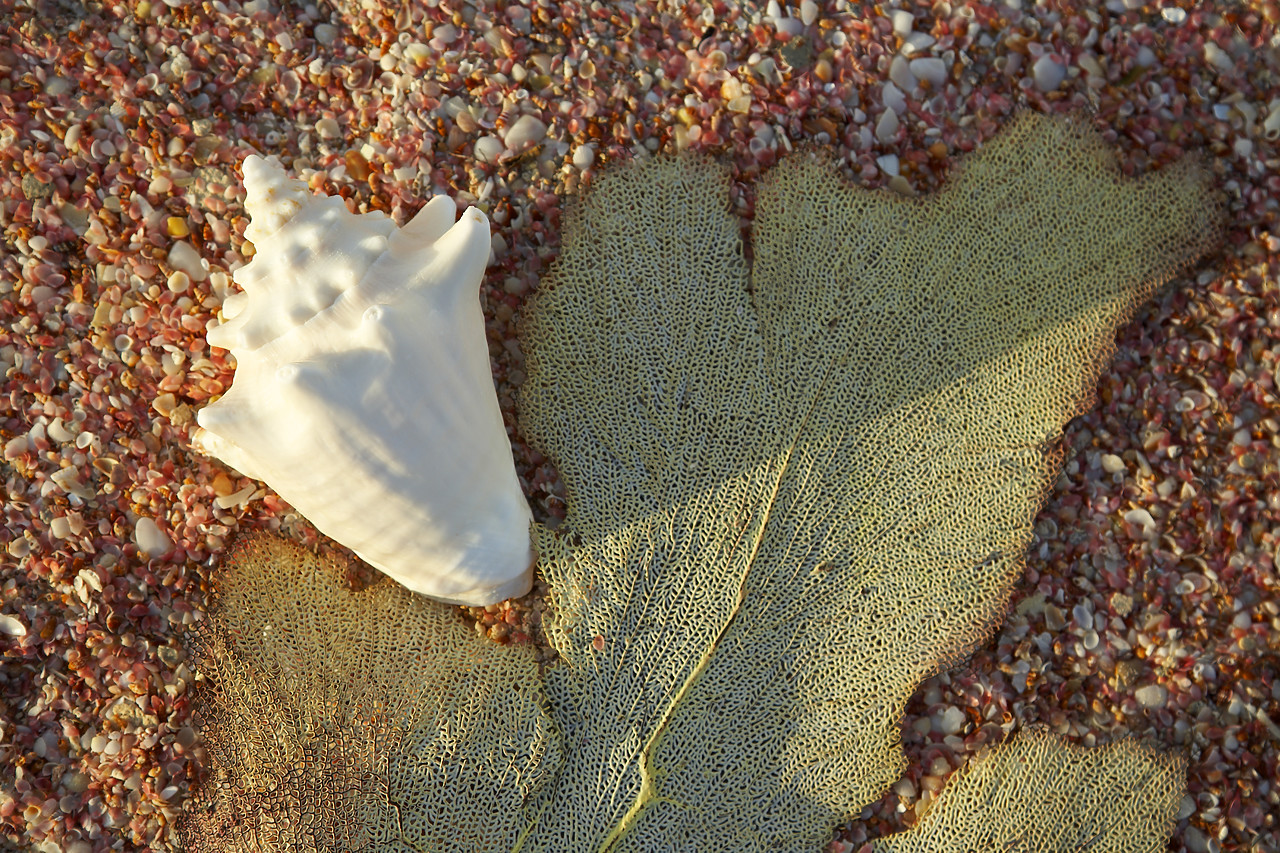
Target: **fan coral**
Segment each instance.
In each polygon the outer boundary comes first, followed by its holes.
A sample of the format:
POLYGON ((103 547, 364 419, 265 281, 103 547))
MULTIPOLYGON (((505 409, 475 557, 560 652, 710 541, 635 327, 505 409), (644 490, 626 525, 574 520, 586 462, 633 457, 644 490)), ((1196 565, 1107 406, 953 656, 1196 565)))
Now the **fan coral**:
POLYGON ((201 692, 205 746, 214 766, 232 774, 211 773, 189 810, 184 834, 188 850, 233 853, 294 850, 409 850, 394 843, 412 843, 415 850, 474 851, 504 848, 523 824, 523 804, 559 765, 560 741, 544 709, 536 668, 526 650, 481 642, 451 611, 386 580, 358 594, 344 590, 337 567, 287 541, 263 538, 236 547, 215 599, 218 627, 193 639, 217 685, 217 693, 201 692))
POLYGON ((1140 853, 1152 850, 1157 840, 1166 837, 1175 821, 1185 777, 1185 756, 1159 755, 1129 739, 1105 748, 1086 749, 1070 745, 1064 739, 1046 731, 1027 731, 973 761, 950 780, 937 804, 913 830, 888 837, 875 844, 875 853, 966 853, 970 851, 1074 851, 1094 849, 1117 853, 1140 853))
MULTIPOLYGON (((619 167, 603 176, 568 219, 562 256, 528 309, 523 335, 529 370, 522 392, 522 429, 558 465, 569 492, 569 514, 558 529, 533 528, 551 597, 547 634, 561 661, 545 673, 540 697, 563 747, 536 772, 516 815, 468 782, 406 804, 391 766, 377 794, 403 816, 449 797, 509 829, 495 846, 522 851, 816 850, 836 825, 879 796, 903 767, 897 729, 904 704, 923 678, 967 654, 998 623, 1021 565, 1033 518, 1059 467, 1062 425, 1082 409, 1112 345, 1114 331, 1159 284, 1212 245, 1221 225, 1207 174, 1188 162, 1135 181, 1122 179, 1101 139, 1077 122, 1026 115, 970 159, 948 188, 932 199, 910 200, 843 185, 831 167, 810 156, 792 156, 768 174, 759 187, 750 268, 728 202, 728 174, 698 159, 661 159, 619 167)), ((266 598, 248 623, 224 609, 214 613, 210 635, 242 638, 241 664, 228 665, 208 643, 201 666, 244 696, 272 673, 253 662, 276 656, 258 623, 284 627, 292 617, 266 598)), ((212 814, 239 800, 253 812, 280 808, 284 796, 268 775, 248 776, 242 758, 296 724, 284 718, 275 729, 243 735, 219 723, 225 785, 212 814)), ((1113 828, 1134 851, 1159 849, 1178 785, 1162 784, 1113 828)), ((510 734, 477 702, 475 723, 441 721, 462 746, 492 755, 510 734)), ((319 647, 296 646, 299 673, 327 671, 358 627, 319 647)), ((422 645, 412 653, 446 670, 484 645, 476 638, 472 649, 422 645)), ((1139 782, 1099 778, 1080 808, 1139 782)), ((1108 761, 1127 773, 1155 772, 1150 755, 1108 761)), ((403 823, 393 850, 432 844, 403 823)), ((324 736, 360 740, 345 716, 324 736)), ((393 763, 414 759, 404 740, 388 741, 393 763)), ((253 576, 237 561, 225 585, 253 576)), ((1028 821, 1062 821, 1061 815, 1041 808, 1028 821)), ((288 571, 287 563, 256 566, 256 571, 288 571)))

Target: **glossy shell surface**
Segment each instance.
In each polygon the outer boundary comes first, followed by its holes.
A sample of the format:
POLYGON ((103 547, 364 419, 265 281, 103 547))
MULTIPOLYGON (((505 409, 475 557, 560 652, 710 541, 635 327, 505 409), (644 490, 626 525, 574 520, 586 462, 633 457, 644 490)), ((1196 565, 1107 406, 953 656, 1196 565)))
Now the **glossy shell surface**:
POLYGON ((225 300, 222 324, 208 332, 208 342, 233 352, 238 366, 231 390, 198 414, 197 446, 245 474, 266 482, 322 531, 413 591, 447 602, 481 606, 525 593, 531 584, 530 512, 520 488, 494 389, 478 292, 490 252, 489 220, 473 207, 456 220, 453 200, 436 196, 402 229, 382 213, 352 214, 340 198, 315 197, 275 163, 253 155, 244 162, 244 173, 254 259, 234 275, 244 292, 225 300))

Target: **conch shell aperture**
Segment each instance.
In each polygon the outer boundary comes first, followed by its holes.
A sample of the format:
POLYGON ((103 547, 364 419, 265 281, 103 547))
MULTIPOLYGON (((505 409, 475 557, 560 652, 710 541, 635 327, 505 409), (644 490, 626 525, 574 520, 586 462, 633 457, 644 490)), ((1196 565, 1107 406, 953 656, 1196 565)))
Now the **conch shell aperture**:
POLYGON ((315 197, 274 162, 253 155, 244 162, 248 230, 257 255, 234 276, 244 290, 223 303, 224 324, 208 332, 208 343, 232 351, 238 364, 232 389, 198 414, 197 447, 249 476, 265 481, 323 532, 411 590, 450 603, 484 605, 526 593, 531 585, 530 513, 519 484, 494 389, 478 292, 492 245, 486 216, 472 207, 455 223, 453 201, 436 196, 402 229, 383 213, 351 214, 341 198, 315 197))

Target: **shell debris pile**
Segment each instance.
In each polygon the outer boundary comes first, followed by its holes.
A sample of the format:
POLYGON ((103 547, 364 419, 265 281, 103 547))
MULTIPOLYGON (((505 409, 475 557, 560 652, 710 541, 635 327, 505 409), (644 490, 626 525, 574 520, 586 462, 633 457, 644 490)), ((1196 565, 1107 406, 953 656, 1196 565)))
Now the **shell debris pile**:
MULTIPOLYGON (((203 763, 190 716, 191 671, 175 633, 203 618, 207 571, 239 530, 284 528, 315 544, 315 535, 274 492, 190 450, 196 411, 231 387, 232 363, 204 337, 250 253, 238 164, 250 153, 274 154, 312 187, 402 224, 433 194, 480 207, 495 225, 483 295, 487 343, 519 478, 541 520, 564 514, 557 474, 514 433, 513 396, 526 374, 513 327, 522 302, 557 252, 562 204, 606 162, 643 151, 696 150, 732 163, 734 211, 751 216, 754 179, 785 150, 808 143, 831 150, 850 177, 904 194, 937 187, 954 154, 979 146, 1020 106, 1051 112, 1087 109, 1130 173, 1155 171, 1186 151, 1203 151, 1228 199, 1229 235, 1219 260, 1198 276, 1174 283, 1121 334, 1117 359, 1099 382, 1097 404, 1067 432, 1074 453, 1039 519, 1027 575, 1007 624, 967 665, 928 681, 913 700, 904 730, 908 769, 889 794, 831 842, 841 853, 919 820, 950 773, 1011 728, 1038 721, 1086 746, 1130 732, 1188 752, 1188 787, 1172 849, 1197 852, 1280 848, 1280 663, 1280 556, 1280 287, 1280 151, 1280 3, 1264 0, 1225 4, 1105 2, 751 3, 552 2, 492 4, 447 0, 279 4, 266 0, 123 0, 107 4, 9 0, 0 21, 0 479, 5 487, 0 576, 0 834, 27 850, 173 850, 173 823, 203 763)), ((535 597, 475 610, 477 629, 507 642, 536 635, 542 603, 535 597)))

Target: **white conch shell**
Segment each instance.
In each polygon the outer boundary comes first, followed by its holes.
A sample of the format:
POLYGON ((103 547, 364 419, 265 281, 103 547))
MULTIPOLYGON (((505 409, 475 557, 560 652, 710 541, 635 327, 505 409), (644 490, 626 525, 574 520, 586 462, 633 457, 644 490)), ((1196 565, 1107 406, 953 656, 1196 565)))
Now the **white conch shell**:
POLYGON ((234 276, 245 291, 224 301, 224 324, 208 332, 209 344, 231 350, 238 362, 233 386, 223 397, 199 412, 197 446, 251 477, 265 481, 323 532, 412 590, 449 603, 483 605, 526 593, 531 585, 530 511, 519 486, 493 384, 478 291, 492 245, 487 217, 471 207, 455 225, 453 201, 436 196, 401 230, 384 213, 351 214, 340 198, 314 197, 277 164, 252 155, 243 164, 254 259, 234 276))

